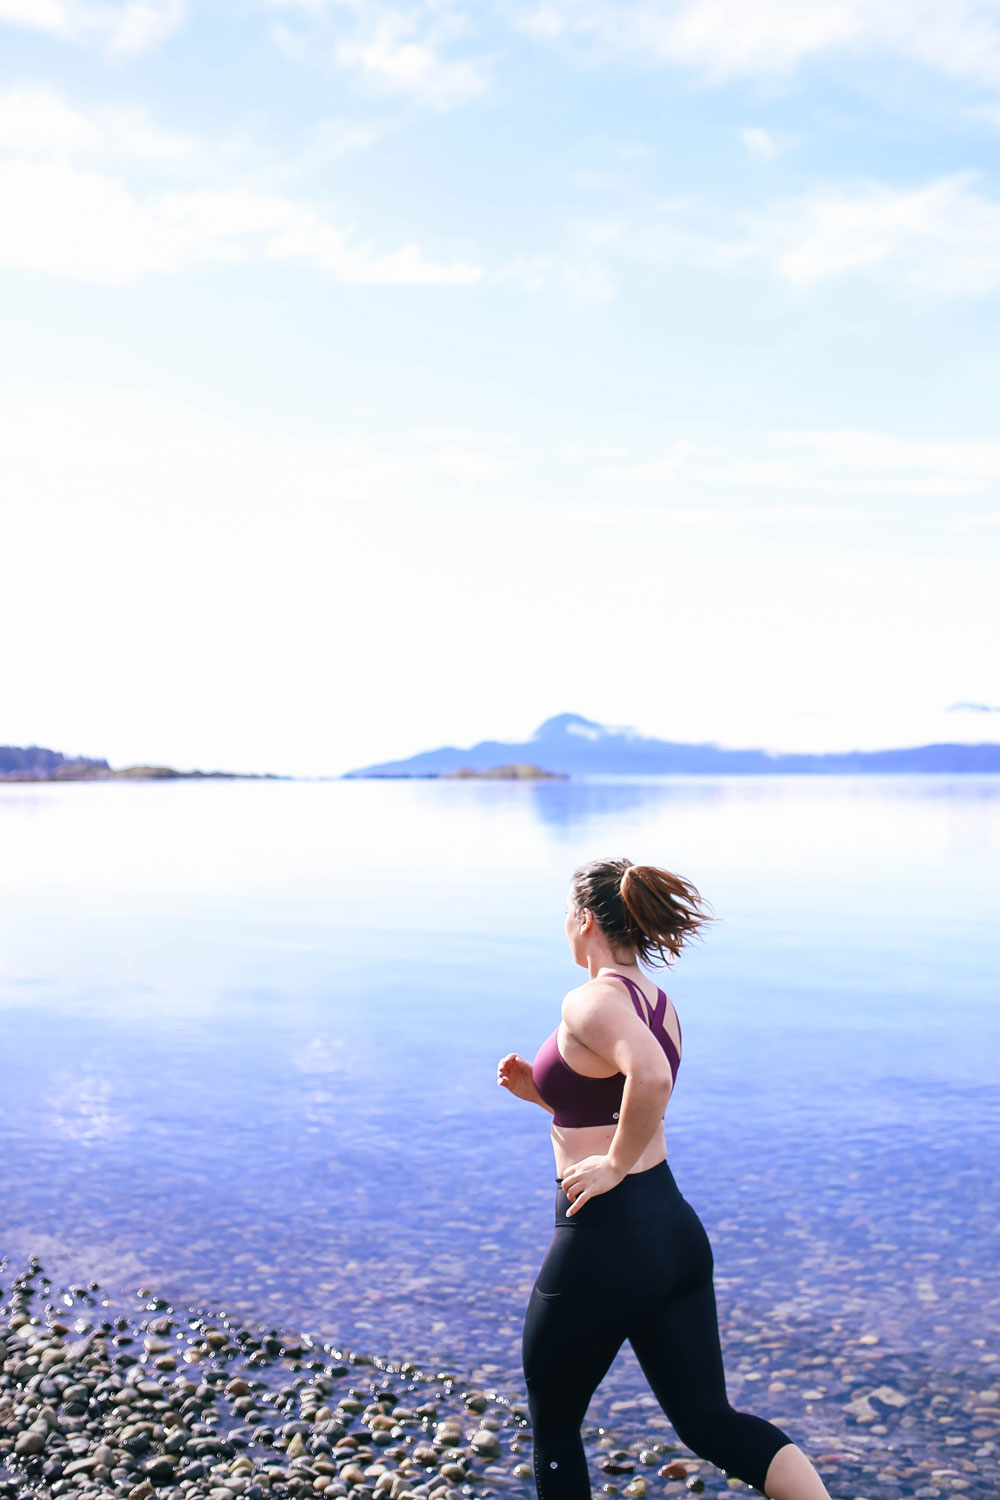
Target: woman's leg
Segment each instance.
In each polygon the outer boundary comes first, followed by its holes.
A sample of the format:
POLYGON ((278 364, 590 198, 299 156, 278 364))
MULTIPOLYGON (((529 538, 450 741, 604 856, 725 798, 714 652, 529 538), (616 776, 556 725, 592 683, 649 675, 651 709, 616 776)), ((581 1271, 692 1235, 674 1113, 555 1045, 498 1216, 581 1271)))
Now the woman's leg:
POLYGON ((698 1455, 777 1500, 821 1500, 827 1491, 802 1488, 802 1462, 818 1484, 822 1482, 786 1433, 761 1417, 733 1409, 727 1397, 713 1282, 713 1257, 708 1237, 692 1206, 684 1200, 674 1213, 654 1227, 662 1239, 666 1289, 629 1333, 629 1339, 648 1382, 683 1443, 698 1455), (799 1459, 790 1466, 787 1458, 776 1464, 772 1478, 784 1476, 800 1487, 765 1490, 766 1479, 777 1453, 791 1447, 799 1459))
POLYGON ((767 1473, 765 1491, 770 1500, 830 1500, 829 1493, 816 1470, 803 1451, 794 1444, 782 1446, 774 1456, 767 1473))
POLYGON ((624 1341, 628 1321, 611 1306, 570 1291, 544 1295, 534 1287, 526 1312, 522 1344, 522 1356, 533 1434, 533 1464, 538 1500, 591 1500, 591 1486, 580 1429, 590 1401, 624 1341))

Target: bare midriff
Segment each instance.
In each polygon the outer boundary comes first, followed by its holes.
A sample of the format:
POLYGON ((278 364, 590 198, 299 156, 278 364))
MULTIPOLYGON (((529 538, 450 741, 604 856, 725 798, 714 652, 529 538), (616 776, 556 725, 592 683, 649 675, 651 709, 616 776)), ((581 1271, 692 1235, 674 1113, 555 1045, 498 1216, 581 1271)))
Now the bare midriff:
MULTIPOLYGON (((572 1166, 589 1156, 606 1154, 615 1135, 616 1125, 573 1127, 551 1126, 551 1137, 555 1158, 557 1177, 561 1177, 572 1166)), ((629 1169, 628 1175, 644 1171, 666 1159, 665 1127, 662 1123, 633 1167, 629 1169)))

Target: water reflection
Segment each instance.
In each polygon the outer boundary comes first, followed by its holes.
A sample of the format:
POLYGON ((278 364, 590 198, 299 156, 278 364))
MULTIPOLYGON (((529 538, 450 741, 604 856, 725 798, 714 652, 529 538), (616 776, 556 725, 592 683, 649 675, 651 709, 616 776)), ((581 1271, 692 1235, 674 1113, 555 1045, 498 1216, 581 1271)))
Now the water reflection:
MULTIPOLYGON (((6 1036, 0 1148, 7 1164, 2 1254, 41 1253, 51 1274, 157 1286, 182 1302, 203 1296, 259 1317, 389 1353, 491 1371, 517 1386, 520 1314, 551 1227, 553 1168, 545 1116, 495 1088, 495 1058, 513 1048, 529 1056, 552 1027, 562 993, 580 978, 565 949, 561 906, 572 867, 605 851, 668 863, 700 884, 722 920, 668 981, 684 1025, 685 1060, 668 1114, 668 1153, 679 1181, 712 1233, 736 1392, 760 1367, 763 1332, 775 1343, 773 1418, 802 1421, 803 1392, 824 1382, 805 1362, 853 1350, 845 1369, 858 1384, 874 1348, 884 1380, 915 1382, 940 1367, 955 1391, 987 1378, 978 1360, 998 1331, 1000 1296, 991 1209, 1000 1109, 996 1078, 1000 778, 685 780, 663 783, 370 783, 65 787, 0 792, 0 995, 6 1036)), ((596 1410, 621 1422, 645 1389, 627 1354, 607 1379, 596 1410)), ((816 1420, 843 1427, 839 1375, 816 1404, 816 1420)), ((867 1475, 855 1492, 879 1494, 867 1475)))
POLYGON ((654 809, 658 812, 677 802, 698 805, 718 802, 726 797, 728 789, 719 782, 676 779, 669 781, 656 778, 635 778, 627 781, 608 778, 562 783, 529 783, 532 810, 542 825, 549 831, 576 839, 592 825, 619 822, 633 826, 654 809))

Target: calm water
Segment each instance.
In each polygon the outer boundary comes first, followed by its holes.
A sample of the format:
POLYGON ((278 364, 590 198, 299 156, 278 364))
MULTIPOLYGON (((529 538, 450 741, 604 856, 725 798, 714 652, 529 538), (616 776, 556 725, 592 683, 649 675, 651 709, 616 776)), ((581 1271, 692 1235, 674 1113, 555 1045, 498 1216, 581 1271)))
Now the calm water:
MULTIPOLYGON (((411 782, 102 784, 0 787, 0 1007, 3 1031, 0 1138, 4 1183, 0 1255, 38 1254, 54 1280, 93 1278, 122 1289, 150 1285, 177 1302, 225 1308, 375 1352, 445 1365, 518 1392, 520 1316, 551 1231, 554 1174, 546 1115, 495 1087, 496 1059, 510 1049, 530 1056, 555 1025, 563 992, 581 980, 563 938, 563 897, 576 864, 607 853, 670 866, 697 883, 722 919, 665 981, 684 1024, 685 1055, 667 1117, 668 1159, 712 1237, 732 1399, 757 1391, 756 1410, 840 1441, 853 1363, 838 1367, 838 1348, 867 1349, 896 1382, 995 1381, 1000 1288, 995 1171, 999 1139, 1000 778, 677 779, 521 784, 411 782), (809 1400, 796 1374, 813 1359, 809 1400)), ((657 1416, 627 1349, 594 1404, 599 1416, 657 1416)))

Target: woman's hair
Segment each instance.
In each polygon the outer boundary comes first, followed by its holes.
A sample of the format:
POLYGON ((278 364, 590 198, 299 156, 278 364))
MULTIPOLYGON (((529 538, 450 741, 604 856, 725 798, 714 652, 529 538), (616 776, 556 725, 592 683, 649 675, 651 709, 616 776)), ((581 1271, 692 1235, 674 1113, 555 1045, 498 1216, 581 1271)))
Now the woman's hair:
POLYGON ((573 874, 571 890, 576 911, 590 909, 612 947, 634 949, 638 957, 654 966, 671 964, 686 942, 699 935, 701 927, 715 919, 695 887, 677 875, 650 865, 634 865, 627 858, 595 860, 578 868, 573 874))

